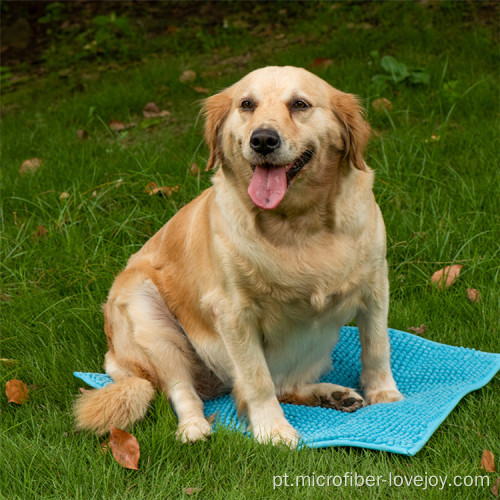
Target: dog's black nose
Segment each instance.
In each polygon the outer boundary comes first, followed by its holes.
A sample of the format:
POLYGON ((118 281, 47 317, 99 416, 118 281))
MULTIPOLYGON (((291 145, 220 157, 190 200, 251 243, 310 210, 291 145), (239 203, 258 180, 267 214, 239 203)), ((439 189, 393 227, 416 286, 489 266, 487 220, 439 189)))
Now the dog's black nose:
POLYGON ((253 132, 250 139, 250 145, 253 150, 258 153, 262 155, 266 155, 270 153, 276 149, 280 146, 281 142, 280 136, 276 130, 272 129, 263 129, 258 129, 253 132))

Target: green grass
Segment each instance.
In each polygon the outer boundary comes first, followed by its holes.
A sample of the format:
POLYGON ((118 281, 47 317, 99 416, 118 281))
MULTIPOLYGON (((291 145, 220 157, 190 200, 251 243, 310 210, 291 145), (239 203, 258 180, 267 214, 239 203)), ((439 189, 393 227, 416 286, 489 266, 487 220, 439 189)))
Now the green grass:
POLYGON ((210 173, 190 174, 191 162, 203 166, 207 158, 199 115, 199 94, 177 79, 186 68, 198 72, 196 84, 217 91, 253 69, 270 64, 306 66, 340 89, 358 94, 365 104, 375 134, 365 157, 377 174, 375 192, 387 225, 391 290, 390 327, 403 330, 424 323, 430 340, 499 352, 499 282, 498 57, 495 28, 489 26, 479 4, 282 4, 252 4, 244 14, 232 4, 226 4, 228 28, 188 17, 180 23, 181 31, 142 42, 142 59, 123 57, 111 67, 105 53, 96 59, 71 59, 67 54, 80 54, 70 39, 61 59, 52 51, 47 74, 7 88, 2 97, 1 152, 1 293, 10 300, 1 302, 1 357, 17 361, 0 364, 2 383, 17 377, 31 387, 29 402, 19 407, 0 400, 0 498, 177 498, 185 487, 200 487, 199 498, 473 498, 489 498, 496 474, 490 474, 490 487, 445 487, 443 491, 410 487, 302 487, 273 489, 273 475, 342 475, 350 471, 365 475, 475 476, 485 474, 479 466, 485 448, 500 456, 499 378, 464 398, 415 458, 353 448, 293 451, 261 445, 223 430, 207 442, 187 447, 175 442, 176 419, 166 400, 158 396, 147 416, 131 430, 141 444, 140 472, 126 470, 100 451, 99 438, 73 431, 71 408, 80 384, 71 376, 74 370, 101 371, 106 346, 100 307, 115 276, 134 252, 189 200, 210 185, 210 173), (430 73, 430 86, 396 85, 379 94, 369 82, 381 69, 370 54, 373 50, 430 73), (453 262, 464 266, 458 281, 444 293, 430 286, 431 273, 453 262), (160 125, 141 128, 141 110, 149 100, 172 113, 160 125), (150 182, 180 188, 168 199, 148 195, 143 189, 150 182), (19 176, 20 163, 33 156, 44 160, 42 167, 32 175, 19 176), (370 104, 381 95, 391 100, 393 111, 377 114, 370 104), (107 125, 111 119, 139 124, 123 133, 112 132, 107 125), (475 305, 466 299, 466 288, 478 288, 483 299, 475 305), (324 68, 310 66, 317 57, 331 58, 332 64, 324 68), (46 236, 36 239, 33 235, 41 224, 49 230, 46 236), (79 128, 90 132, 88 141, 77 138, 79 128), (63 79, 58 71, 67 68, 71 71, 63 79), (60 201, 62 191, 71 195, 60 201))

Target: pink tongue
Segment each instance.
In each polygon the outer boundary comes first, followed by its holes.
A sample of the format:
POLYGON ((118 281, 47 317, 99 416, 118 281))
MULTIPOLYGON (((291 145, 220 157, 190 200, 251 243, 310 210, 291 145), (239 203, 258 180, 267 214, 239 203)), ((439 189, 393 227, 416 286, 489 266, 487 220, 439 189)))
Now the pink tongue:
POLYGON ((267 168, 256 165, 248 190, 248 192, 254 204, 264 209, 273 209, 277 207, 283 198, 287 188, 286 166, 267 168))

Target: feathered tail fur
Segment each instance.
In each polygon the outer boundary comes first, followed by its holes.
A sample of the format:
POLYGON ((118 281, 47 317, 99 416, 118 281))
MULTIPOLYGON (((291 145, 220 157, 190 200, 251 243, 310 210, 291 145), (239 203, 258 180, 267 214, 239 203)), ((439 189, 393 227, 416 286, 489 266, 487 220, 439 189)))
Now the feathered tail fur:
POLYGON ((76 427, 80 430, 90 430, 102 435, 109 431, 111 426, 123 429, 143 418, 155 394, 155 389, 149 381, 138 377, 128 377, 103 388, 84 392, 77 400, 74 406, 74 412, 76 419, 76 427))

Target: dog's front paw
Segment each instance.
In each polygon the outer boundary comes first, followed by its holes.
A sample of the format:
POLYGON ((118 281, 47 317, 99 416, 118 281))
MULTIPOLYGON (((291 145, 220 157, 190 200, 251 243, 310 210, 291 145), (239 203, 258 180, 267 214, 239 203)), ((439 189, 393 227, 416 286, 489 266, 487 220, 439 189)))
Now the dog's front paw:
POLYGON ((385 403, 389 403, 403 400, 404 396, 396 389, 387 389, 389 390, 384 390, 370 391, 366 393, 366 399, 369 404, 385 403))
POLYGON ((285 420, 285 421, 277 425, 263 423, 252 427, 252 431, 257 441, 261 443, 272 443, 273 445, 282 444, 294 449, 298 444, 300 437, 297 431, 285 420))
POLYGON ((343 390, 335 390, 319 396, 322 408, 323 407, 331 408, 345 412, 353 412, 365 406, 366 406, 364 399, 355 391, 349 388, 343 388, 343 390))
POLYGON ((198 418, 196 419, 191 419, 183 422, 179 422, 178 428, 176 432, 176 438, 184 443, 193 443, 200 440, 206 441, 209 437, 212 431, 212 428, 210 424, 206 419, 202 418, 198 418))

